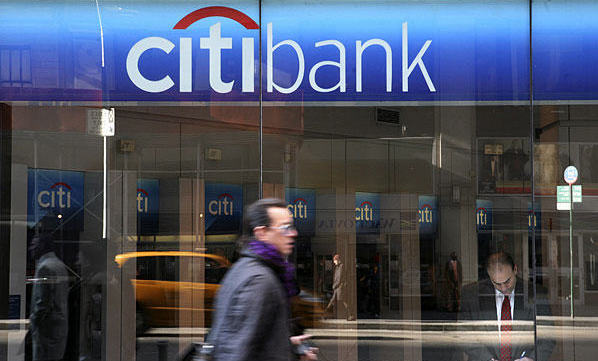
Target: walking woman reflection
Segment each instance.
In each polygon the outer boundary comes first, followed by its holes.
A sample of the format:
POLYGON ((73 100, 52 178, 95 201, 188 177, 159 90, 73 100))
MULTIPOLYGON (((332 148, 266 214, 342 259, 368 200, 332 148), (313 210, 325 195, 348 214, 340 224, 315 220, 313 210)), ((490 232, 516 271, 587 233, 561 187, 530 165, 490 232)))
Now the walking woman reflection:
POLYGON ((67 269, 63 263, 54 252, 54 243, 51 234, 45 233, 32 239, 31 249, 34 259, 37 259, 32 289, 30 323, 30 328, 32 343, 32 352, 33 360, 62 360, 66 347, 68 328, 68 294, 69 290, 67 269))

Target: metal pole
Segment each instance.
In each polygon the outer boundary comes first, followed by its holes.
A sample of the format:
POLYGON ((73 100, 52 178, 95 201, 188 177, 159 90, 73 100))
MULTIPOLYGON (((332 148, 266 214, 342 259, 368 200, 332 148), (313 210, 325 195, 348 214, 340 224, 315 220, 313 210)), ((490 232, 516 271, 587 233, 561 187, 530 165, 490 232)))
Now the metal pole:
POLYGON ((259 10, 259 66, 258 70, 259 76, 259 120, 258 141, 259 163, 258 193, 258 199, 261 199, 263 196, 263 140, 264 142, 263 133, 263 83, 262 72, 263 68, 262 53, 262 7, 262 0, 259 0, 258 4, 259 10))
POLYGON ((392 275, 391 274, 391 265, 392 253, 391 238, 390 233, 386 235, 388 246, 388 309, 389 315, 391 311, 392 299, 392 294, 391 290, 392 286, 391 279, 392 275))
POLYGON ((572 183, 569 183, 570 202, 569 217, 569 229, 570 251, 570 312, 571 318, 574 318, 574 306, 573 273, 573 230, 572 223, 573 219, 572 214, 573 202, 572 187, 572 183))
POLYGON ((107 239, 107 137, 103 135, 103 189, 102 198, 103 202, 102 211, 102 237, 104 240, 107 239))

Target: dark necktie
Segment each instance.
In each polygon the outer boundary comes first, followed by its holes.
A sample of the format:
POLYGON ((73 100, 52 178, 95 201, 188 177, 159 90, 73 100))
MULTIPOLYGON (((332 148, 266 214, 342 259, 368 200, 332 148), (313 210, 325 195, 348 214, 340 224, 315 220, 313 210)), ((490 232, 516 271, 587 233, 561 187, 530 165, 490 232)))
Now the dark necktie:
POLYGON ((501 324, 500 328, 501 332, 500 353, 500 361, 512 361, 511 352, 512 351, 511 342, 512 322, 510 301, 508 296, 505 296, 502 304, 501 317, 501 324))

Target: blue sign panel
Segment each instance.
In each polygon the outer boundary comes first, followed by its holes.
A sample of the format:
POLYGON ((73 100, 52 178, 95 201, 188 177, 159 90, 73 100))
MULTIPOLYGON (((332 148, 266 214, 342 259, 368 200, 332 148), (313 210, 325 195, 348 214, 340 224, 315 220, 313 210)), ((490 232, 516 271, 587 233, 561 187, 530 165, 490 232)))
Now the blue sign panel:
POLYGON ((376 193, 356 192, 355 195, 355 216, 356 234, 366 234, 379 233, 380 229, 380 195, 376 193))
POLYGON ((437 200, 435 196, 418 196, 418 216, 419 230, 420 238, 435 238, 437 233, 438 215, 437 200))
POLYGON ((158 233, 159 225, 159 179, 138 179, 137 184, 137 196, 136 200, 137 214, 137 231, 139 235, 154 235, 158 233))
POLYGON ((493 219, 493 202, 486 200, 476 200, 476 231, 479 233, 492 233, 493 219))
POLYGON ((316 198, 315 191, 310 189, 290 188, 286 188, 285 193, 285 197, 289 210, 293 216, 295 226, 300 236, 312 236, 315 232, 315 220, 316 198))
POLYGON ((57 3, 50 6, 44 3, 23 1, 4 6, 0 16, 0 45, 14 49, 13 75, 2 81, 13 86, 0 87, 0 100, 177 101, 259 101, 259 64, 263 64, 263 100, 269 101, 527 101, 529 97, 529 10, 527 1, 516 1, 487 3, 453 2, 434 12, 425 3, 397 2, 270 3, 262 6, 262 20, 260 29, 258 2, 232 2, 228 7, 220 3, 174 2, 162 3, 147 1, 129 2, 123 7, 99 3, 99 13, 95 3, 57 3))
POLYGON ((241 227, 243 208, 243 191, 242 186, 237 185, 210 183, 205 183, 205 209, 206 213, 205 222, 205 230, 206 234, 229 234, 241 232, 241 227))
POLYGON ((541 210, 539 204, 538 204, 533 208, 532 209, 531 202, 528 205, 527 220, 528 226, 528 230, 531 237, 531 232, 535 229, 537 236, 541 230, 541 210))
POLYGON ((50 227, 61 227, 66 230, 74 230, 79 231, 83 230, 84 182, 84 176, 82 172, 39 169, 28 169, 28 225, 32 227, 40 223, 48 222, 46 225, 50 227))
POLYGON ((259 22, 259 5, 256 1, 217 3, 135 1, 122 6, 89 2, 65 2, 51 3, 28 1, 4 3, 0 15, 0 47, 11 62, 1 77, 0 100, 47 101, 53 100, 120 101, 259 101, 259 64, 263 64, 263 100, 268 101, 528 101, 530 97, 529 73, 531 48, 533 52, 534 100, 598 100, 598 49, 595 45, 598 40, 598 3, 590 1, 539 0, 532 3, 531 40, 529 1, 477 2, 448 2, 432 11, 427 2, 390 1, 382 2, 298 2, 269 3, 262 5, 261 28, 259 22))
POLYGON ((595 65, 598 58, 598 23, 596 19, 598 12, 598 1, 542 0, 533 0, 532 5, 532 32, 534 100, 598 100, 598 69, 595 65))

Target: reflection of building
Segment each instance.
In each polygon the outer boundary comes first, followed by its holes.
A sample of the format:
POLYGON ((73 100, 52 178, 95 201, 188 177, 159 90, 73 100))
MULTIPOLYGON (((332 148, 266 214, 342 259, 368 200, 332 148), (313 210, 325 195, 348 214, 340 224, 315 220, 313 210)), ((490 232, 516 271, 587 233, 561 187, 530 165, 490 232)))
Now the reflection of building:
POLYGON ((477 164, 479 177, 478 178, 478 192, 486 194, 524 194, 529 192, 531 188, 530 178, 531 164, 529 155, 530 151, 529 142, 527 138, 484 137, 477 140, 478 148, 478 155, 477 164))

